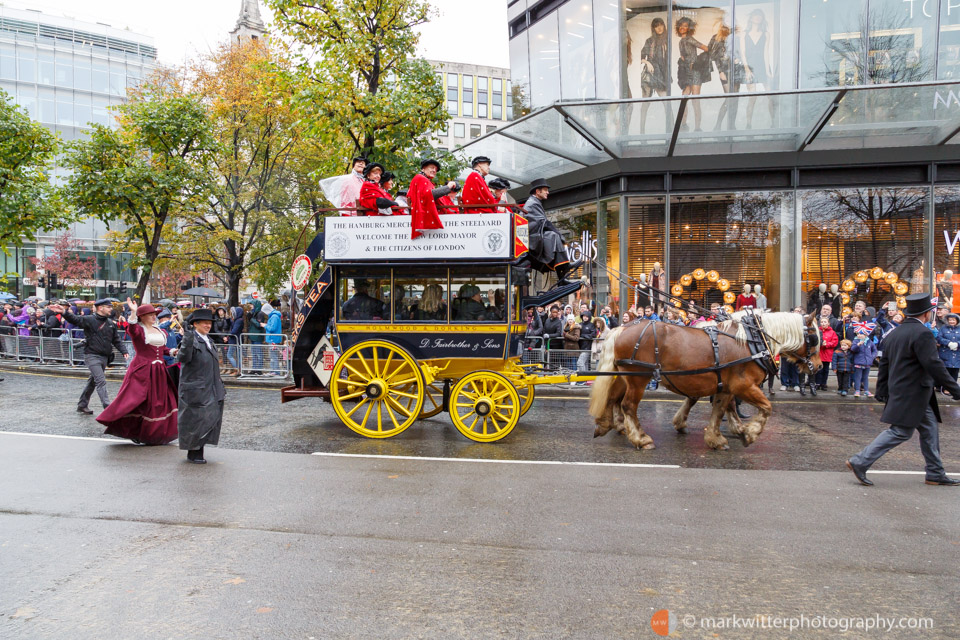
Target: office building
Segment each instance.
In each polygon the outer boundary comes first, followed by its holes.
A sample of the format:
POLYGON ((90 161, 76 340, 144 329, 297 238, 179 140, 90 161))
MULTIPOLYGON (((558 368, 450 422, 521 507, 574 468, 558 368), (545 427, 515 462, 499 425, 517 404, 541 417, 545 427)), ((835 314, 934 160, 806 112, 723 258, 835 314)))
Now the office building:
POLYGON ((511 86, 508 69, 450 62, 430 61, 447 96, 446 106, 449 119, 444 129, 434 134, 436 148, 449 151, 499 129, 512 118, 511 86))

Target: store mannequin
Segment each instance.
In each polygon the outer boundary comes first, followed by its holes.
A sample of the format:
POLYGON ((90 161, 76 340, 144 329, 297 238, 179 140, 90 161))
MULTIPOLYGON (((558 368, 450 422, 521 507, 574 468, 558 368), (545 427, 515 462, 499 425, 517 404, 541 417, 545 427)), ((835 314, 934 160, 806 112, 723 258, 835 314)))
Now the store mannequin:
MULTIPOLYGON (((659 261, 656 261, 647 279, 648 283, 651 288, 661 292, 666 292, 667 277, 659 261)), ((664 298, 654 294, 651 301, 657 312, 659 313, 661 307, 664 303, 664 298)))
POLYGON ((753 287, 756 301, 756 309, 764 310, 768 308, 767 303, 767 298, 762 292, 762 288, 760 284, 757 284, 753 287))
MULTIPOLYGON (((746 28, 740 31, 740 51, 743 55, 744 71, 744 82, 748 92, 771 91, 774 77, 774 33, 769 29, 766 15, 762 9, 755 9, 748 15, 746 28)), ((748 103, 747 120, 747 127, 751 129, 757 98, 753 95, 748 103)), ((775 107, 773 98, 767 98, 771 127, 774 120, 775 107)))
POLYGON ((739 311, 740 310, 748 307, 757 308, 757 301, 755 296, 753 295, 751 287, 749 284, 744 284, 742 292, 737 298, 736 303, 735 310, 739 311))
POLYGON ((842 303, 842 295, 839 291, 838 285, 834 284, 830 286, 830 292, 825 303, 831 305, 834 318, 840 318, 843 304, 842 303))
POLYGON ((827 285, 824 283, 820 283, 815 291, 811 291, 808 295, 808 300, 806 310, 808 314, 812 313, 818 316, 823 305, 830 304, 829 294, 827 294, 827 285))
POLYGON ((643 308, 651 304, 649 291, 649 287, 646 274, 641 273, 639 276, 639 281, 636 286, 635 295, 636 300, 635 303, 638 310, 643 308))
POLYGON ((948 269, 943 271, 940 280, 937 284, 937 291, 940 298, 941 302, 949 300, 952 308, 953 288, 953 271, 948 269))

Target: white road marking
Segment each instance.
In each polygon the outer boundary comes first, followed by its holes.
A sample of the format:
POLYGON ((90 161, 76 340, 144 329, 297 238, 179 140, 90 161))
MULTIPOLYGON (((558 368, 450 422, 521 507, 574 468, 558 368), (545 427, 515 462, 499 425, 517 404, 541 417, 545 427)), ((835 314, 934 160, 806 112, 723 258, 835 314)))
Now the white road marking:
POLYGON ((511 460, 437 457, 417 456, 405 456, 324 452, 313 452, 313 456, 400 460, 436 461, 509 464, 588 466, 607 467, 638 468, 656 468, 679 469, 681 465, 657 464, 588 462, 566 461, 532 460, 511 460))
POLYGON ((103 442, 129 443, 129 440, 110 437, 88 437, 65 435, 18 432, 0 431, 0 435, 9 435, 35 437, 79 440, 103 442))

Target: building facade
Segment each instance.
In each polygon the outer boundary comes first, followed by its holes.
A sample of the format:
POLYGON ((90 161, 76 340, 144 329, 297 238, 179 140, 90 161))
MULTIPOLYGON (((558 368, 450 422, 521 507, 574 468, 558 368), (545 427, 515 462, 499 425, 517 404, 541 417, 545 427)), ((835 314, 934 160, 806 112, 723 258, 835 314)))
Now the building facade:
MULTIPOLYGON (((156 51, 151 38, 99 23, 90 23, 31 10, 21 10, 0 6, 0 87, 34 120, 43 124, 66 141, 81 138, 93 123, 112 126, 115 119, 108 108, 126 103, 128 89, 135 87, 156 67, 156 51)), ((70 232, 81 246, 83 257, 95 257, 97 261, 96 285, 81 293, 92 296, 105 294, 109 285, 119 286, 122 281, 135 286, 136 271, 128 267, 124 256, 113 257, 106 254, 105 225, 98 220, 86 220, 73 225, 70 232)), ((7 274, 6 288, 22 296, 46 294, 37 290, 36 282, 11 275, 32 270, 30 258, 40 255, 55 243, 56 237, 41 236, 36 244, 31 243, 7 256, 0 254, 0 270, 7 274)), ((63 181, 66 172, 57 166, 53 172, 54 180, 63 181)))
POLYGON ((498 129, 512 119, 510 69, 437 61, 429 61, 446 93, 449 119, 444 129, 434 134, 436 148, 451 151, 498 129))
POLYGON ((533 112, 468 145, 467 155, 485 154, 494 159, 493 172, 517 184, 516 197, 525 197, 524 185, 542 176, 554 187, 546 206, 574 240, 587 230, 594 240, 593 290, 600 301, 628 307, 633 284, 658 261, 666 268, 671 290, 700 303, 727 301, 745 284, 761 286, 774 309, 808 305, 819 284, 838 285, 848 305, 859 298, 874 306, 937 285, 952 299, 952 273, 960 273, 960 135, 960 4, 954 0, 706 0, 670 3, 647 0, 515 0, 508 3, 513 89, 533 112))

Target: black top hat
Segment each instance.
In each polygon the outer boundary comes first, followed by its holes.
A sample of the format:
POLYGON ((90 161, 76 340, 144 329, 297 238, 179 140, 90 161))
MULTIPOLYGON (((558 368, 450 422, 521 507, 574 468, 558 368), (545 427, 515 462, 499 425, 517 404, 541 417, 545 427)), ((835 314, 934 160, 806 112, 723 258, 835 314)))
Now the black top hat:
POLYGON ((372 163, 366 165, 363 171, 363 175, 366 177, 375 169, 380 169, 382 174, 385 170, 384 166, 378 163, 372 163))
POLYGON ((396 194, 397 197, 406 196, 408 195, 408 191, 405 189, 400 189, 396 194))
POLYGON ((351 166, 357 164, 355 163, 364 162, 364 163, 368 162, 367 158, 362 156, 358 156, 353 158, 351 162, 351 166))
POLYGON ((502 178, 495 178, 488 183, 489 188, 494 189, 510 189, 510 182, 502 178))
POLYGON ((550 188, 550 185, 545 181, 547 180, 540 178, 542 179, 537 179, 532 182, 530 186, 530 194, 534 193, 537 189, 544 188, 550 188))
POLYGON ((204 321, 204 320, 213 322, 213 312, 209 309, 204 308, 195 310, 187 319, 186 322, 192 326, 197 321, 204 321))
POLYGON ((426 159, 423 159, 420 165, 422 169, 429 165, 433 165, 437 167, 438 171, 441 169, 441 165, 437 160, 430 158, 426 159))
POLYGON ((904 310, 904 316, 917 316, 936 309, 936 305, 932 302, 930 293, 916 293, 906 297, 907 306, 904 310))
POLYGON ((493 162, 488 157, 480 155, 474 158, 471 162, 471 167, 475 167, 479 164, 484 163, 489 163, 493 162))

